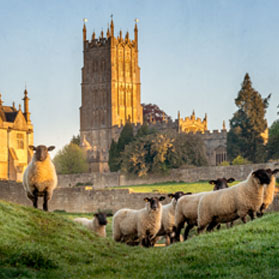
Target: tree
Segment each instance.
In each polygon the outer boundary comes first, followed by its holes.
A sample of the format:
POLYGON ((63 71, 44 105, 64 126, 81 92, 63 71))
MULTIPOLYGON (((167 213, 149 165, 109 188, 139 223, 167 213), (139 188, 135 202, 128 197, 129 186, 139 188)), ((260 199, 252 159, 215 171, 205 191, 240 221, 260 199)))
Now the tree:
POLYGON ((239 155, 255 163, 264 161, 266 157, 264 142, 261 135, 267 128, 267 122, 264 118, 271 94, 267 98, 262 98, 260 94, 252 87, 252 83, 248 73, 246 73, 242 86, 235 101, 238 110, 234 113, 233 117, 230 121, 230 129, 227 140, 227 149, 230 161, 239 155))
POLYGON ((115 172, 121 169, 121 162, 122 164, 121 156, 121 152, 123 152, 125 148, 125 146, 129 144, 130 142, 134 140, 133 129, 133 127, 129 120, 123 128, 120 134, 117 144, 116 144, 114 140, 113 140, 109 150, 109 167, 111 172, 115 172))
POLYGON ((87 172, 88 170, 88 164, 86 160, 86 155, 82 149, 77 145, 73 143, 71 143, 65 146, 64 146, 62 150, 58 151, 53 161, 55 165, 57 173, 60 174, 67 174, 80 173, 87 172))
POLYGON ((269 139, 267 147, 268 149, 268 158, 271 159, 279 159, 279 119, 275 121, 274 121, 269 130, 269 139))
POLYGON ((120 154, 117 148, 117 144, 113 139, 109 150, 109 162, 108 160, 109 167, 111 172, 115 172, 119 170, 121 168, 119 167, 120 161, 120 157, 119 159, 120 154))
POLYGON ((183 165, 205 166, 208 165, 207 156, 206 157, 205 147, 204 143, 200 136, 196 134, 188 134, 183 133, 175 135, 174 146, 174 152, 167 158, 168 162, 167 162, 170 168, 177 168, 183 165))
POLYGON ((70 142, 71 143, 75 144, 79 146, 80 146, 80 136, 79 133, 76 137, 74 134, 70 142))

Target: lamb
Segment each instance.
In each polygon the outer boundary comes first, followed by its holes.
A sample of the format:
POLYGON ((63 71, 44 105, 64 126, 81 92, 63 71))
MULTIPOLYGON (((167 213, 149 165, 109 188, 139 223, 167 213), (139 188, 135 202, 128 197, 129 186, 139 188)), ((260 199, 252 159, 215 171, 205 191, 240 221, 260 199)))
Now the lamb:
POLYGON ((189 192, 185 193, 181 191, 179 191, 173 194, 168 194, 169 197, 172 198, 171 202, 165 205, 163 205, 162 218, 162 222, 160 231, 157 233, 157 237, 161 236, 165 236, 166 241, 165 242, 166 246, 173 242, 174 238, 173 234, 175 226, 174 228, 175 223, 174 221, 175 209, 178 199, 184 195, 189 195, 193 193, 189 192))
POLYGON ((263 203, 262 204, 258 212, 257 211, 257 216, 259 217, 263 216, 264 212, 270 205, 273 201, 275 188, 276 180, 275 174, 278 172, 279 172, 279 169, 276 169, 272 171, 271 169, 267 169, 267 171, 270 175, 271 176, 271 180, 270 184, 266 185, 264 189, 263 203))
POLYGON ((100 213, 95 213, 93 219, 90 220, 86 218, 75 218, 74 221, 81 224, 86 227, 90 230, 97 234, 98 236, 102 237, 106 237, 106 227, 107 223, 106 214, 99 212, 100 213))
POLYGON ((31 161, 27 167, 24 173, 23 178, 23 186, 28 198, 33 202, 33 207, 36 208, 38 207, 38 197, 43 196, 44 201, 43 204, 43 210, 48 211, 48 201, 51 200, 54 190, 57 186, 57 177, 55 167, 51 160, 48 152, 53 150, 56 146, 45 147, 47 146, 41 145, 36 147, 31 145, 28 147, 34 151, 35 151, 31 161))
POLYGON ((154 240, 157 234, 161 227, 162 206, 160 202, 166 198, 162 196, 160 197, 144 198, 146 205, 145 207, 139 210, 135 210, 126 208, 118 210, 113 217, 113 237, 115 241, 120 242, 124 242, 128 244, 136 244, 140 243, 143 247, 149 247, 154 244, 154 240))
POLYGON ((263 169, 259 169, 251 173, 250 173, 246 180, 232 187, 207 193, 202 196, 199 202, 198 211, 198 233, 202 232, 207 225, 207 230, 210 231, 219 223, 224 223, 233 221, 239 218, 245 223, 246 216, 248 213, 252 220, 254 219, 254 212, 258 211, 263 201, 264 185, 268 185, 271 182, 269 173, 263 169))
MULTIPOLYGON (((198 225, 197 221, 198 219, 198 208, 199 202, 202 196, 209 192, 203 192, 195 194, 189 196, 183 196, 178 200, 175 212, 175 229, 176 227, 175 240, 180 242, 180 234, 181 230, 184 226, 185 222, 187 222, 187 226, 184 232, 184 240, 187 240, 189 232, 193 227, 198 225)), ((219 178, 216 180, 210 180, 209 183, 215 185, 213 191, 228 187, 227 183, 230 183, 234 181, 234 178, 228 178, 230 179, 223 178, 219 178)))

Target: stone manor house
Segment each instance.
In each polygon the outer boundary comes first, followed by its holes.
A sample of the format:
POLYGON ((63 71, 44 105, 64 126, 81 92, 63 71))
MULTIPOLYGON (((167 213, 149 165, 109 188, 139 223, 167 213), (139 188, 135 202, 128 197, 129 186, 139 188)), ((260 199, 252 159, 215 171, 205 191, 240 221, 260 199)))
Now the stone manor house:
POLYGON ((28 147, 29 145, 33 145, 33 126, 30 119, 28 91, 25 88, 23 102, 24 100, 24 111, 22 111, 20 104, 18 110, 15 106, 14 102, 12 106, 4 106, 3 103, 1 93, 0 96, 0 179, 5 179, 21 181, 23 176, 23 173, 28 164, 31 160, 32 156, 32 153, 28 147))
MULTIPOLYGON (((120 29, 119 35, 115 36, 113 18, 107 30, 105 37, 103 30, 98 38, 94 31, 92 37, 88 40, 85 22, 83 28, 83 61, 81 91, 80 124, 81 147, 86 150, 91 172, 103 172, 109 170, 108 165, 109 149, 112 139, 117 140, 123 127, 128 120, 133 124, 136 131, 143 123, 143 109, 141 103, 141 94, 140 71, 138 60, 138 28, 137 23, 135 23, 133 40, 127 31, 124 37, 120 29)), ((205 143, 207 155, 210 165, 218 165, 223 161, 227 160, 226 144, 227 140, 227 133, 224 122, 222 131, 217 130, 212 132, 208 131, 207 126, 207 114, 203 120, 196 118, 194 111, 190 117, 181 118, 178 111, 178 117, 173 122, 166 119, 159 121, 149 121, 149 125, 161 131, 169 130, 178 133, 200 133, 205 143)))

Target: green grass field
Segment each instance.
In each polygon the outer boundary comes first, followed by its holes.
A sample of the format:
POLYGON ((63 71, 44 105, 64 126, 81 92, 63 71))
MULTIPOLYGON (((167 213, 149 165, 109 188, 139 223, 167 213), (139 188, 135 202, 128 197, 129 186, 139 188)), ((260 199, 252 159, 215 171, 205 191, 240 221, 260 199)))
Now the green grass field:
MULTIPOLYGON (((191 192, 194 193, 207 191, 211 191, 214 187, 214 185, 209 184, 208 181, 204 181, 200 182, 189 183, 181 182, 173 182, 159 183, 144 185, 140 185, 122 186, 110 188, 111 189, 128 189, 133 192, 152 192, 169 193, 173 193, 177 191, 191 192)), ((236 184, 240 181, 236 181, 228 185, 231 186, 236 184)))
POLYGON ((279 272, 279 214, 275 213, 267 215, 252 222, 232 228, 192 237, 187 242, 175 244, 169 247, 155 248, 129 247, 123 244, 116 243, 109 237, 105 239, 98 238, 81 226, 71 221, 77 214, 55 213, 46 213, 42 211, 1 201, 0 206, 0 279, 13 278, 51 278, 55 279, 116 278, 218 278, 278 278, 279 272))

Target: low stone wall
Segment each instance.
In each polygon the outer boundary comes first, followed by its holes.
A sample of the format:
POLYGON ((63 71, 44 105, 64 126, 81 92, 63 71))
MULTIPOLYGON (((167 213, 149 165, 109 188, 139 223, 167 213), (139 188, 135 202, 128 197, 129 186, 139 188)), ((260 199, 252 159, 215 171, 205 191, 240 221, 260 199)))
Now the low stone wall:
MULTIPOLYGON (((114 212, 121 208, 127 207, 128 208, 139 209, 145 207, 144 197, 159 196, 154 193, 130 193, 128 189, 108 190, 88 190, 84 187, 78 187, 72 188, 66 187, 68 188, 59 188, 55 189, 53 197, 49 204, 49 211, 60 210, 64 210, 68 212, 78 212, 82 213, 91 212, 95 212, 99 210, 108 210, 114 212)), ((12 181, 0 181, 0 200, 8 201, 28 206, 32 206, 32 202, 27 198, 24 190, 22 184, 12 181)), ((39 208, 42 208, 42 198, 39 198, 39 208)), ((170 200, 167 196, 163 204, 170 202, 170 200)))
POLYGON ((141 178, 134 176, 130 176, 117 173, 105 173, 101 174, 97 173, 91 173, 67 175, 59 175, 58 178, 59 187, 72 187, 78 184, 89 185, 93 185, 94 189, 98 189, 107 187, 135 185, 168 182, 172 181, 179 182, 181 181, 186 182, 195 182, 205 180, 215 179, 221 177, 227 177, 225 178, 233 177, 237 180, 244 180, 251 171, 261 168, 275 168, 275 163, 270 163, 266 164, 255 164, 235 166, 222 166, 200 167, 180 169, 174 169, 169 172, 169 174, 151 175, 141 178))
MULTIPOLYGON (((88 190, 84 187, 78 187, 72 188, 66 187, 68 188, 57 188, 54 192, 53 198, 49 203, 49 207, 50 211, 59 210, 64 210, 68 212, 95 212, 99 210, 109 210, 114 212, 121 208, 128 208, 139 209, 145 206, 144 197, 159 196, 154 193, 130 193, 129 190, 124 189, 114 190, 88 190)), ((22 184, 11 181, 0 181, 0 200, 4 200, 28 206, 32 206, 31 201, 26 196, 22 184)), ((272 205, 269 209, 271 211, 279 211, 279 204, 278 193, 276 193, 274 201, 272 205)), ((42 208, 42 197, 39 200, 39 208, 42 208)), ((163 204, 170 202, 170 199, 167 197, 163 204)))

